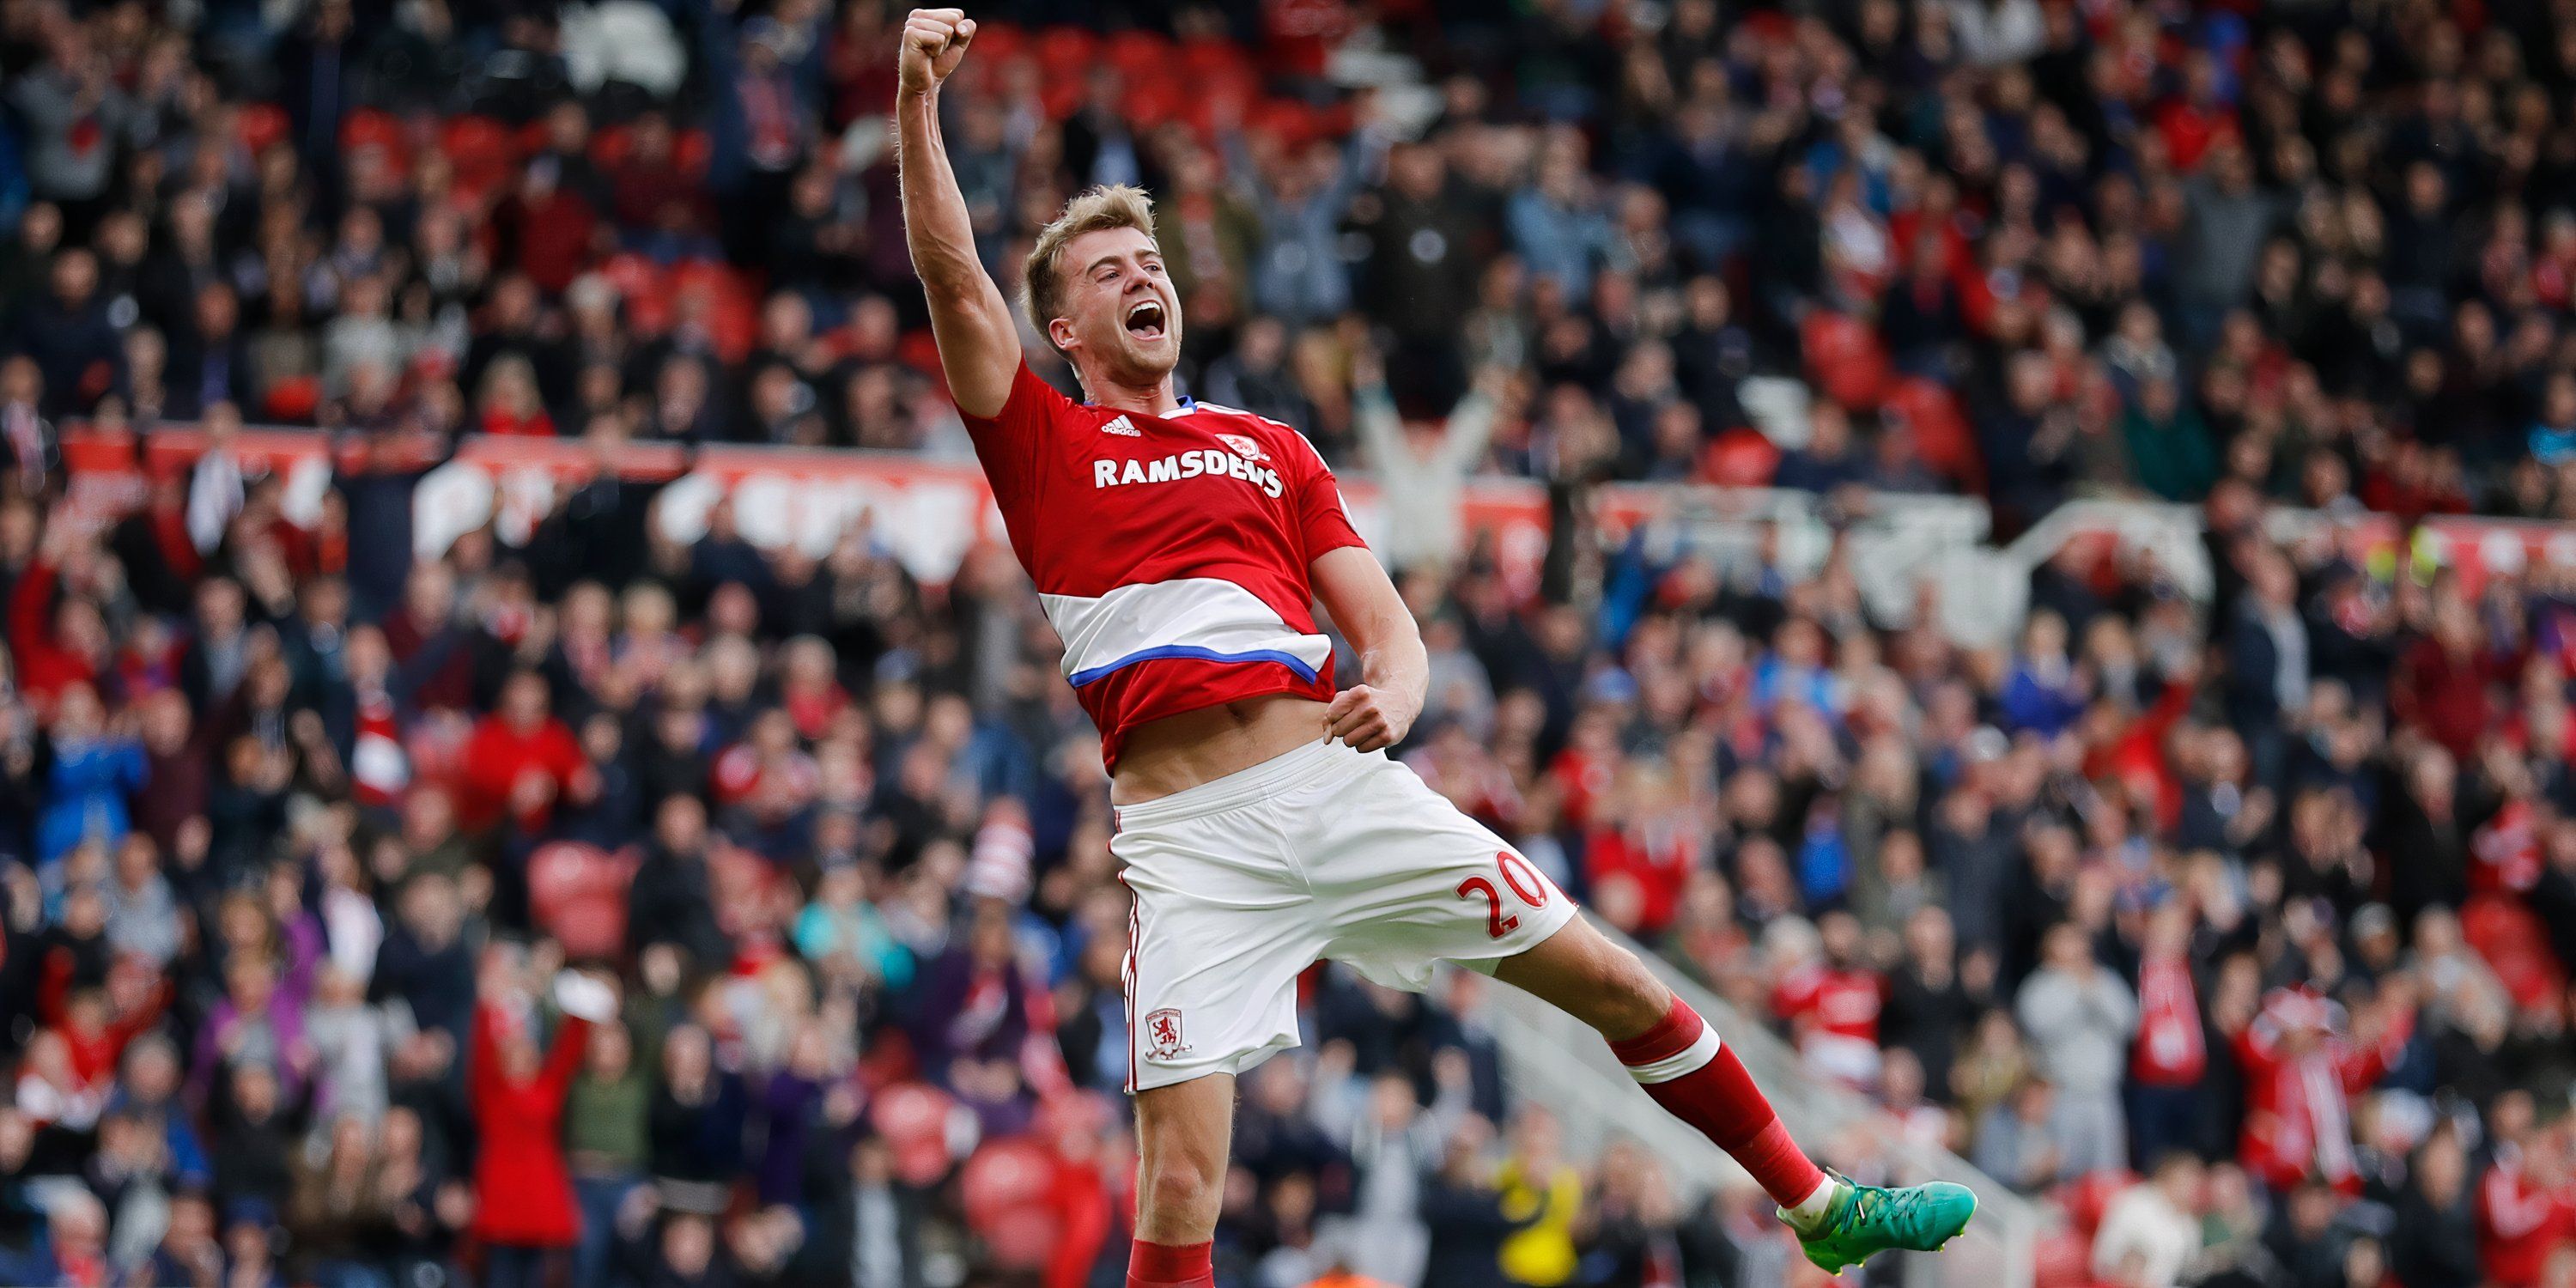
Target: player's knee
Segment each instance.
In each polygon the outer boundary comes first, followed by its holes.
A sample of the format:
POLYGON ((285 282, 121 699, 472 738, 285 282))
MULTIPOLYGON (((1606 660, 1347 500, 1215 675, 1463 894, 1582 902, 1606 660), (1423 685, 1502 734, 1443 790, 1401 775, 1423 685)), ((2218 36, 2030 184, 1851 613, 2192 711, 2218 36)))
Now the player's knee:
POLYGON ((1139 1203, 1145 1210, 1169 1221, 1186 1221, 1199 1216, 1213 1217, 1219 1207, 1225 1171, 1221 1162, 1194 1157, 1182 1151, 1170 1151, 1148 1161, 1139 1178, 1139 1203))

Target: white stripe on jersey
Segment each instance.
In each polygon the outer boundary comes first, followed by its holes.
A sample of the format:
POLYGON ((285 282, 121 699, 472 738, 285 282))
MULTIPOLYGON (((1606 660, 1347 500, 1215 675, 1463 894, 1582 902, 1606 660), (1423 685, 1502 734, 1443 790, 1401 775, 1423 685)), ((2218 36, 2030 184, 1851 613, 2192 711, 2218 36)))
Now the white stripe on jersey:
POLYGON ((1184 578, 1120 586, 1097 598, 1040 594, 1043 609, 1065 644, 1063 672, 1079 688, 1136 662, 1164 658, 1186 658, 1224 662, 1280 662, 1311 681, 1332 654, 1326 636, 1294 632, 1274 609, 1240 585, 1213 578, 1184 578))

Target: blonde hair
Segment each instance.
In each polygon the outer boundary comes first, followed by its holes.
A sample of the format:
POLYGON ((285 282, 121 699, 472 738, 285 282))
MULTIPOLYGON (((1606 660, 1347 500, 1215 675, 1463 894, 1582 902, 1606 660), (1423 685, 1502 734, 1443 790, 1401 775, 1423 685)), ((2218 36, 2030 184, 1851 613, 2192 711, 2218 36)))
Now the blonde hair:
POLYGON ((1077 195, 1068 202, 1059 216, 1039 232, 1024 264, 1021 307, 1033 326, 1054 345, 1049 324, 1063 306, 1064 282, 1059 261, 1066 243, 1083 234, 1119 228, 1134 228, 1152 239, 1155 233, 1151 197, 1141 188, 1121 184, 1098 186, 1077 195))

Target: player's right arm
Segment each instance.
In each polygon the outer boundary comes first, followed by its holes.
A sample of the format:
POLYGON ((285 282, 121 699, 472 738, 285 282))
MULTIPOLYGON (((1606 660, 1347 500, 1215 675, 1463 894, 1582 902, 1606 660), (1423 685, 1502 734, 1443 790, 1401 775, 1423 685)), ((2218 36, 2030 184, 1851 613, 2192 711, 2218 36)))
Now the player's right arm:
POLYGON ((911 10, 903 30, 896 109, 901 200, 911 261, 924 288, 943 371, 960 413, 985 419, 999 415, 1008 400, 1023 357, 1009 304, 978 259, 968 208, 945 152, 939 122, 939 88, 961 62, 977 26, 957 8, 911 10))

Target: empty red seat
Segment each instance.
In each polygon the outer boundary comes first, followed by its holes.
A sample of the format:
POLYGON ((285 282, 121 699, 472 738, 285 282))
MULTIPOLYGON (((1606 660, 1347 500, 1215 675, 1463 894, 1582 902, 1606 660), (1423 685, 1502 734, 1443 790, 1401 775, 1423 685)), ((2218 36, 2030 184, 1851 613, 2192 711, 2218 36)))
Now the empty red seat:
POLYGON ((1089 29, 1072 26, 1052 26, 1040 31, 1030 44, 1040 64, 1052 74, 1063 73, 1079 76, 1090 71, 1098 52, 1098 39, 1089 29))
POLYGON ((899 1180, 925 1188, 944 1179, 954 1158, 948 1142, 948 1119, 956 1104, 944 1091, 920 1082, 908 1082, 885 1088, 875 1098, 869 1110, 871 1123, 890 1148, 899 1180))
POLYGON ((1702 464, 1703 473, 1710 482, 1729 487, 1761 487, 1769 485, 1776 473, 1782 454, 1776 445, 1758 431, 1747 427, 1736 427, 1721 434, 1707 447, 1702 464))
POLYGON ((486 192, 505 181, 518 160, 517 144, 510 129, 502 122, 481 116, 461 116, 448 120, 440 129, 438 147, 453 167, 457 190, 470 198, 486 192))
POLYGON ((987 1143, 969 1159, 960 1173, 959 1187, 969 1227, 980 1236, 989 1255, 1002 1267, 1024 1271, 1044 1266, 1061 1238, 1063 1221, 1053 1195, 1060 1162, 1040 1145, 1022 1138, 987 1143))
POLYGON ((1060 121, 1071 115, 1082 103, 1087 93, 1087 86, 1078 78, 1058 78, 1051 75, 1043 83, 1039 92, 1040 105, 1050 120, 1060 121))
POLYGON ((623 253, 611 257, 600 265, 599 272, 629 301, 639 296, 664 294, 664 273, 660 266, 645 257, 630 253, 623 253))
POLYGON ((383 148, 397 165, 402 164, 407 152, 402 123, 389 113, 380 110, 363 108, 352 112, 343 121, 339 136, 340 145, 345 152, 371 146, 383 148))
POLYGON ((290 119, 281 107, 268 103, 255 103, 242 106, 236 120, 237 133, 245 148, 254 153, 262 152, 285 138, 291 126, 290 119))
POLYGON ((1056 1159, 1037 1142, 1023 1138, 988 1142, 975 1152, 959 1176, 960 1201, 969 1224, 980 1230, 989 1229, 998 1217, 1043 1200, 1051 1184, 1056 1159))
POLYGON ((2083 1288, 2091 1283, 2089 1237, 2072 1230, 2061 1230, 2038 1239, 2033 1249, 2033 1288, 2083 1288))
POLYGON ((1245 112, 1244 127, 1248 132, 1267 134, 1290 146, 1301 146, 1316 136, 1319 129, 1315 110, 1299 100, 1285 98, 1270 98, 1254 104, 1245 112))
POLYGON ((1863 321, 1824 309, 1812 310, 1800 327, 1805 369, 1831 400, 1856 411, 1878 408, 1893 374, 1891 364, 1875 332, 1863 321))
POLYGON ((287 423, 308 423, 312 421, 319 406, 321 391, 318 378, 313 376, 295 376, 280 380, 270 387, 263 402, 263 411, 269 420, 287 423))
POLYGON ((2058 1188, 2056 1195, 2074 1227, 2089 1242, 2113 1200, 2139 1182, 2138 1176, 2126 1170, 2114 1168, 2094 1171, 2067 1182, 2058 1188))
POLYGON ((1193 94, 1192 89, 1173 78, 1131 79, 1122 102, 1122 110, 1130 125, 1139 130, 1150 130, 1180 117, 1186 109, 1193 94))
POLYGON ((1976 491, 1983 486, 1982 462, 1970 427, 1955 394, 1940 382, 1924 377, 1905 377, 1894 382, 1886 391, 1881 408, 1891 421, 1901 421, 1914 435, 1916 451, 1933 470, 1956 483, 1976 491))
POLYGON ((1194 37, 1183 42, 1177 47, 1176 56, 1181 72, 1191 83, 1202 83, 1211 78, 1247 73, 1253 70, 1252 61, 1238 44, 1229 40, 1205 37, 1194 37))
POLYGON ((532 917, 574 960, 612 958, 623 952, 627 915, 627 894, 636 862, 632 853, 610 853, 583 842, 560 841, 538 848, 528 859, 527 876, 532 917))
POLYGON ((632 151, 633 133, 631 127, 619 123, 600 127, 592 134, 589 145, 589 155, 594 164, 604 169, 614 168, 622 163, 632 151))
POLYGON ((1160 79, 1178 79, 1173 75, 1177 68, 1177 49, 1168 38, 1148 31, 1124 31, 1110 36, 1100 53, 1105 61, 1118 69, 1132 81, 1149 77, 1160 79))
POLYGON ((973 42, 974 57, 998 64, 1027 50, 1031 44, 1027 30, 1014 24, 995 22, 978 22, 973 42))
POLYGON ((1939 476, 1975 490, 1986 485, 1986 465, 1976 452, 1976 434, 1968 430, 1968 419, 1949 386, 1923 376, 1907 376, 1889 387, 1881 406, 1891 420, 1901 420, 1914 434, 1914 449, 1939 476))

